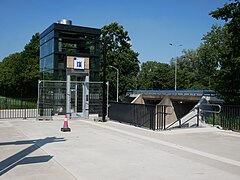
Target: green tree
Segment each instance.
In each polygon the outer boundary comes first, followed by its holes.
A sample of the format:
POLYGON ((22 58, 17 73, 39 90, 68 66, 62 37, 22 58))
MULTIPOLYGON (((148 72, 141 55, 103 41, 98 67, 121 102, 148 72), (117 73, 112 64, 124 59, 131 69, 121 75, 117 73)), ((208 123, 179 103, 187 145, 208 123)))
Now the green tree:
POLYGON ((39 75, 39 33, 34 34, 32 38, 29 43, 25 46, 23 52, 19 53, 12 54, 5 58, 3 60, 0 64, 0 95, 2 95, 12 97, 37 97, 37 91, 39 75))
POLYGON ((102 35, 101 40, 106 43, 106 55, 107 59, 106 66, 106 72, 107 80, 110 84, 110 99, 116 99, 116 70, 109 67, 112 66, 116 67, 119 71, 119 95, 124 95, 128 89, 133 89, 136 79, 137 74, 139 70, 139 63, 138 56, 139 54, 131 49, 130 38, 127 31, 124 30, 123 26, 122 26, 115 22, 107 25, 102 28, 102 35))
POLYGON ((3 60, 0 64, 0 95, 5 96, 13 96, 18 94, 21 92, 20 89, 21 79, 19 75, 19 66, 21 66, 21 54, 19 53, 14 53, 16 54, 12 54, 5 58, 3 60))
MULTIPOLYGON (((197 50, 183 50, 183 55, 174 59, 172 59, 170 63, 172 71, 175 73, 175 64, 177 61, 177 89, 201 89, 205 88, 202 83, 199 71, 200 71, 199 63, 199 59, 197 50)), ((176 77, 172 77, 173 79, 176 77)))
POLYGON ((225 6, 210 13, 214 18, 223 20, 226 22, 224 27, 226 31, 228 36, 225 40, 226 42, 223 50, 219 54, 219 61, 220 69, 218 73, 218 80, 216 84, 217 89, 225 100, 225 101, 229 102, 238 103, 240 102, 240 64, 240 33, 239 29, 240 21, 240 4, 239 0, 236 0, 231 3, 223 5, 225 6))
POLYGON ((155 61, 147 61, 147 62, 141 64, 141 69, 138 75, 136 85, 138 89, 162 89, 173 88, 174 86, 174 80, 170 77, 173 77, 174 76, 169 64, 162 63, 155 61))
POLYGON ((208 81, 209 85, 210 88, 218 90, 219 89, 218 85, 220 85, 218 83, 220 79, 219 73, 221 72, 222 67, 222 63, 227 56, 231 50, 230 44, 229 43, 231 40, 231 36, 228 31, 226 27, 224 26, 213 25, 210 32, 209 32, 202 38, 203 42, 198 49, 199 58, 200 70, 201 76, 204 81, 205 79, 205 86, 207 81, 208 81))
POLYGON ((22 64, 21 71, 20 75, 22 79, 22 86, 21 88, 23 93, 22 96, 27 97, 37 97, 38 88, 39 70, 40 49, 40 45, 39 43, 40 37, 39 33, 35 33, 37 34, 33 35, 29 43, 25 46, 23 51, 21 55, 22 59, 22 64))

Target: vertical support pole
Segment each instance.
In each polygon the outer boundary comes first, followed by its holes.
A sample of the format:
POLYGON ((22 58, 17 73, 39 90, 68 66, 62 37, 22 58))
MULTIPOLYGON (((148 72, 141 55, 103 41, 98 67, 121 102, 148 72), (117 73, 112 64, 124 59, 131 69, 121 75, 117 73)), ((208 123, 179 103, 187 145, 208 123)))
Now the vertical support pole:
POLYGON ((199 127, 199 107, 197 107, 197 127, 199 127))
MULTIPOLYGON (((177 89, 177 59, 176 57, 175 66, 175 84, 174 88, 175 92, 176 93, 177 89)), ((175 94, 175 95, 176 95, 176 94, 175 94)))
POLYGON ((156 121, 155 116, 155 106, 153 107, 151 107, 150 112, 151 110, 150 114, 151 124, 151 128, 154 132, 156 130, 155 125, 156 121))
POLYGON ((70 85, 70 79, 71 81, 70 75, 67 75, 66 91, 66 113, 69 120, 70 112, 71 114, 70 105, 71 96, 70 85))
POLYGON ((119 95, 119 70, 117 68, 117 101, 118 103, 119 95))
POLYGON ((75 106, 74 110, 75 108, 75 113, 77 113, 77 109, 78 99, 78 85, 76 81, 75 88, 75 106))
MULTIPOLYGON (((38 121, 39 115, 41 114, 39 108, 40 106, 39 107, 40 99, 40 86, 41 80, 38 80, 38 92, 37 105, 37 112, 36 117, 38 121), (40 113, 40 114, 39 114, 39 113, 40 113)), ((42 111, 42 108, 41 109, 42 111)))
POLYGON ((109 82, 105 83, 107 84, 107 111, 106 116, 109 117, 109 98, 108 100, 109 92, 109 82))
POLYGON ((161 129, 164 130, 164 124, 163 111, 163 105, 161 105, 161 112, 160 110, 161 118, 161 129))
POLYGON ((179 128, 181 128, 182 127, 181 120, 180 118, 179 120, 179 128))
POLYGON ((102 109, 102 121, 105 122, 106 122, 106 118, 105 120, 106 114, 106 43, 104 40, 103 47, 103 94, 102 109))
POLYGON ((213 113, 213 126, 215 126, 215 113, 213 113))
POLYGON ((164 131, 166 128, 166 107, 167 106, 163 105, 163 111, 164 125, 164 131))
POLYGON ((159 122, 158 111, 158 105, 156 105, 155 112, 155 124, 154 125, 156 130, 159 130, 159 124, 158 126, 159 122))
MULTIPOLYGON (((23 119, 26 119, 26 113, 27 109, 25 108, 27 108, 26 103, 28 102, 25 101, 24 111, 24 115, 23 119)), ((21 99, 21 101, 22 101, 22 100, 21 99)))
POLYGON ((83 82, 82 87, 82 112, 84 118, 85 116, 85 111, 86 97, 85 86, 85 82, 83 82))
POLYGON ((83 116, 84 118, 88 118, 89 116, 89 76, 87 76, 86 75, 85 80, 83 84, 83 102, 82 106, 83 116))

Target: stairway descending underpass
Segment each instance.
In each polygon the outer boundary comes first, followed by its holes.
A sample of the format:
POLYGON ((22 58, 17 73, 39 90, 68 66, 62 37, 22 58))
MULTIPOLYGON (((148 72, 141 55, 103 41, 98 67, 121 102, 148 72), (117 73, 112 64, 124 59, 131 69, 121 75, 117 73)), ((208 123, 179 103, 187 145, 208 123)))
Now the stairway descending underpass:
MULTIPOLYGON (((179 110, 183 107, 181 106, 176 106, 175 105, 176 109, 174 109, 176 114, 179 113, 176 121, 172 122, 172 123, 167 125, 166 129, 178 128, 187 127, 198 127, 204 125, 205 123, 202 115, 203 115, 204 112, 219 113, 221 110, 221 106, 218 104, 210 104, 210 98, 207 96, 203 96, 200 100, 189 112, 185 114, 179 110), (183 114, 185 115, 181 116, 181 114, 183 114)), ((185 106, 184 109, 190 108, 192 106, 185 106)))

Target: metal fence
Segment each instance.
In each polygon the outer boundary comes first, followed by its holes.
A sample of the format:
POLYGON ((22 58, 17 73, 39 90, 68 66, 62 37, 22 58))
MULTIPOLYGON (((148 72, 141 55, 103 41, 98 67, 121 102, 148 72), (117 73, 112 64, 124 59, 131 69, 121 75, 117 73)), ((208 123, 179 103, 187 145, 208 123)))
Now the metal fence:
POLYGON ((169 105, 156 105, 156 109, 155 113, 156 112, 155 116, 156 120, 155 130, 166 130, 168 128, 167 125, 166 119, 167 115, 171 115, 172 113, 173 112, 169 112, 169 108, 171 108, 171 106, 169 105))
POLYGON ((240 131, 240 105, 231 105, 223 104, 221 107, 220 120, 221 126, 225 129, 235 130, 240 131))
POLYGON ((155 126, 156 122, 155 121, 155 105, 148 105, 136 104, 116 103, 110 103, 109 112, 109 118, 120 122, 128 123, 135 126, 148 128, 154 130, 155 130, 155 126))
MULTIPOLYGON (((167 116, 172 114, 171 106, 169 105, 154 105, 138 104, 116 103, 110 103, 109 113, 109 117, 111 120, 115 120, 121 122, 128 123, 135 126, 147 128, 153 130, 164 130, 168 129, 173 125, 178 122, 180 121, 178 120, 177 120, 169 125, 167 121, 167 116)), ((192 117, 182 124, 180 123, 179 127, 183 127, 185 123, 186 123, 196 116, 192 117)), ((197 127, 199 124, 199 118, 197 118, 197 127)))
POLYGON ((0 119, 20 118, 32 118, 36 117, 38 112, 37 109, 37 99, 32 99, 34 98, 28 99, 30 98, 19 99, 15 99, 9 98, 3 97, 5 98, 0 98, 0 119))
POLYGON ((230 105, 222 104, 221 107, 218 105, 210 104, 207 106, 201 107, 201 114, 199 114, 199 108, 197 114, 189 118, 186 122, 182 123, 178 120, 169 125, 166 124, 166 118, 169 114, 168 110, 168 106, 164 105, 150 105, 138 104, 116 103, 110 103, 109 112, 109 118, 117 121, 131 124, 139 127, 143 127, 154 130, 162 130, 169 129, 172 125, 176 123, 180 123, 179 127, 184 127, 184 124, 196 117, 196 126, 199 126, 199 116, 201 115, 203 119, 209 124, 218 125, 222 126, 224 129, 228 129, 238 131, 240 130, 240 105, 230 105))
MULTIPOLYGON (((110 103, 109 113, 109 117, 111 120, 115 120, 121 122, 127 123, 133 125, 146 128, 153 130, 165 130, 169 129, 175 124, 180 122, 179 126, 173 127, 184 127, 186 123, 198 115, 195 115, 187 120, 182 124, 179 120, 177 120, 169 124, 169 119, 166 117, 173 113, 172 110, 172 106, 168 105, 152 105, 140 104, 114 103, 110 103)), ((196 123, 197 125, 195 126, 199 126, 199 119, 198 117, 196 123)))
MULTIPOLYGON (((66 114, 66 88, 67 82, 65 81, 47 81, 43 80, 45 81, 39 81, 39 87, 38 91, 39 96, 38 101, 38 106, 40 114, 40 116, 51 116, 55 114, 66 114), (49 109, 51 109, 50 113, 49 109)), ((89 113, 92 114, 101 114, 102 112, 102 82, 88 82, 87 85, 89 89, 89 96, 86 98, 89 99, 89 113)), ((70 81, 70 108, 72 113, 82 112, 83 106, 83 97, 84 95, 83 90, 83 86, 87 84, 83 82, 74 81, 70 81)))

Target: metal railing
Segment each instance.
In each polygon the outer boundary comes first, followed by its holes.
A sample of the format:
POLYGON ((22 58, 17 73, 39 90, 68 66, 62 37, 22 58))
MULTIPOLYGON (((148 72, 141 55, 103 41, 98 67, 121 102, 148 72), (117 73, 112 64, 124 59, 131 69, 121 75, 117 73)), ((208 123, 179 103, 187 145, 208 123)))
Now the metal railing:
MULTIPOLYGON (((66 99, 67 101, 66 91, 67 81, 55 81, 41 80, 43 81, 39 81, 38 94, 39 94, 38 101, 38 106, 40 114, 40 116, 44 116, 43 111, 44 113, 44 109, 52 109, 52 112, 48 115, 55 114, 65 114, 67 113, 66 106, 66 99)), ((88 81, 87 86, 89 90, 89 94, 87 97, 89 101, 89 107, 88 109, 90 114, 102 114, 102 101, 103 97, 102 90, 102 82, 89 82, 88 81)), ((82 112, 83 110, 83 96, 86 97, 83 93, 83 85, 85 86, 87 85, 83 83, 85 82, 75 81, 71 81, 70 84, 70 95, 69 93, 70 99, 70 107, 71 111, 74 111, 74 113, 82 112)))
POLYGON ((142 127, 150 129, 155 130, 155 105, 132 104, 122 103, 112 103, 114 102, 110 103, 109 112, 109 118, 113 120, 130 124, 135 126, 142 127))
POLYGON ((170 95, 183 95, 190 96, 188 95, 195 96, 205 96, 203 95, 211 96, 215 96, 217 95, 216 91, 212 90, 176 90, 178 91, 172 90, 128 90, 126 94, 128 95, 135 94, 153 94, 170 95))
POLYGON ((171 115, 173 113, 168 111, 170 110, 167 110, 173 107, 169 105, 156 105, 156 129, 154 130, 164 130, 168 129, 166 127, 167 124, 166 119, 167 115, 171 115))
MULTIPOLYGON (((240 131, 240 105, 231 105, 223 104, 221 107, 220 119, 220 123, 221 125, 224 129, 228 129, 238 131, 240 131)), ((217 118, 219 118, 218 116, 217 118)))
POLYGON ((37 109, 37 99, 32 99, 26 98, 22 99, 15 99, 3 97, 4 98, 0 98, 0 119, 20 118, 26 119, 27 118, 32 118, 36 117, 38 112, 37 109))

